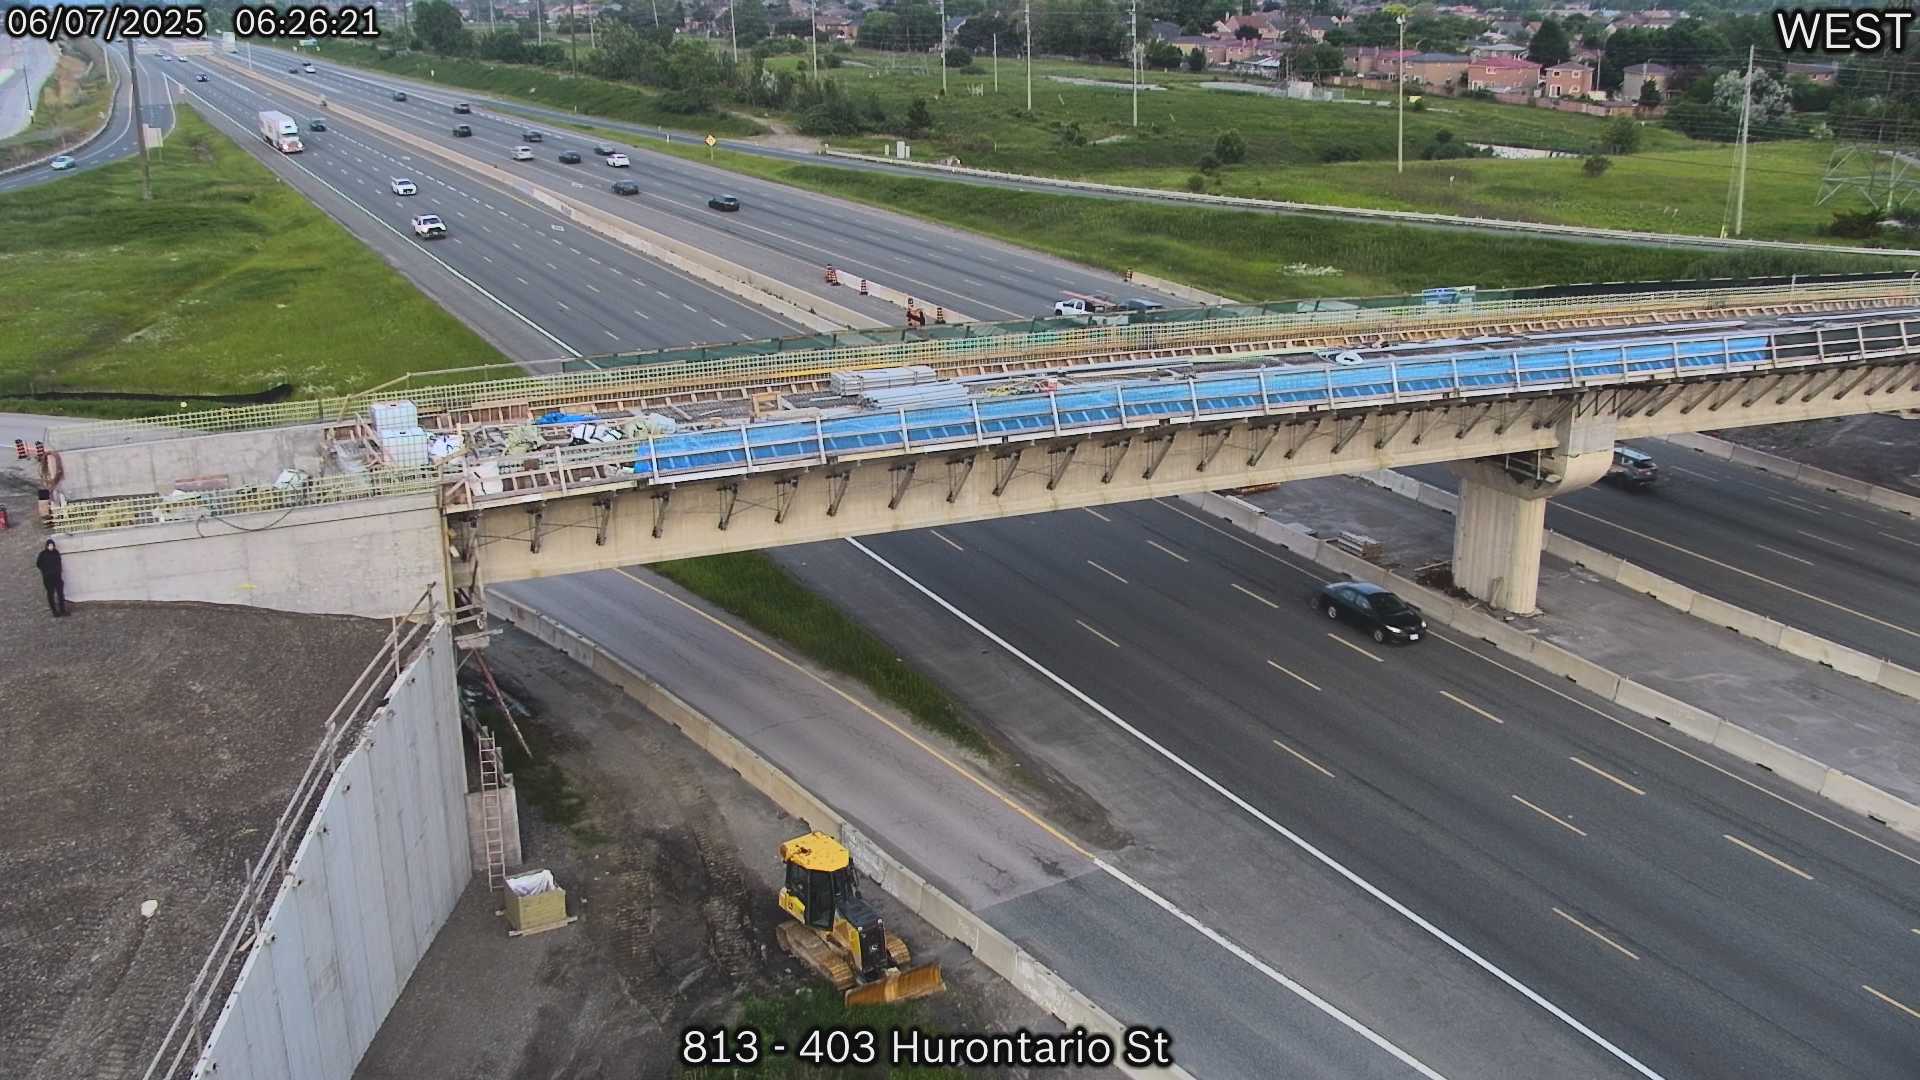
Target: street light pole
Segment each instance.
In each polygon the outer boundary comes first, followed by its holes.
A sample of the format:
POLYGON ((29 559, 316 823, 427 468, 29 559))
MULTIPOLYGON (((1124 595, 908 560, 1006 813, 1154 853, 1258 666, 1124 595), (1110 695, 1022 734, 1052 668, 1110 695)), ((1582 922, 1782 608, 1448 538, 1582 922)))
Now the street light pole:
POLYGON ((1130 49, 1132 64, 1132 126, 1138 128, 1138 97, 1140 82, 1140 53, 1137 22, 1137 0, 1130 0, 1129 24, 1130 36, 1130 49))
POLYGON ((818 53, 817 4, 816 0, 809 0, 810 34, 810 41, 813 77, 818 83, 820 76, 818 53))
POLYGON ((1025 9, 1027 66, 1026 81, 1026 109, 1030 114, 1033 109, 1032 82, 1033 66, 1033 53, 1034 43, 1032 25, 1031 0, 1026 0, 1025 9))
POLYGON ((992 67, 994 91, 997 96, 998 90, 997 49, 997 31, 992 36, 992 67))
POLYGON ((948 88, 947 64, 946 59, 947 47, 947 22, 945 0, 940 0, 939 7, 939 15, 941 24, 940 63, 942 74, 942 98, 946 96, 948 88))
POLYGON ((139 83, 137 58, 135 52, 135 39, 130 36, 126 39, 130 78, 133 115, 133 127, 142 168, 142 201, 151 201, 150 163, 145 144, 144 125, 139 83))
POLYGON ((737 67, 738 63, 737 20, 736 16, 738 0, 734 0, 729 5, 730 39, 731 37, 733 63, 737 67))
POLYGON ((1405 15, 1401 15, 1397 17, 1398 31, 1398 47, 1396 51, 1396 68, 1397 129, 1396 150, 1397 172, 1404 173, 1404 122, 1405 100, 1404 67, 1405 59, 1404 38, 1406 19, 1405 15))

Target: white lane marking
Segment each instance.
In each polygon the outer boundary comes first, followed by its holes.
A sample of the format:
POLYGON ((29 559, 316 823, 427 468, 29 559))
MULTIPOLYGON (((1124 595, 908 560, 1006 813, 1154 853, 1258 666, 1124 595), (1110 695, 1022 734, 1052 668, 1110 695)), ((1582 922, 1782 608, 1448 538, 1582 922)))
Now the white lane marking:
POLYGON ((946 536, 936 529, 929 529, 930 533, 944 542, 957 551, 964 551, 964 548, 946 536))
POLYGON ((1269 666, 1273 667, 1312 689, 1321 691, 1321 687, 1293 671, 1270 659, 1266 661, 1269 666))
POLYGON ((1920 541, 1913 540, 1900 537, 1890 532, 1880 531, 1881 535, 1899 542, 1913 546, 1920 547, 1920 541))
POLYGON ((1794 530, 1798 534, 1809 538, 1844 550, 1850 551, 1857 550, 1851 546, 1840 543, 1805 530, 1794 530))
POLYGON ((1812 561, 1763 544, 1756 543, 1755 546, 1760 549, 1791 560, 1810 566, 1817 565, 1812 561))
POLYGON ((1098 563, 1088 559, 1086 563, 1106 575, 1124 585, 1130 584, 1125 578, 1098 563))
POLYGON ((618 336, 611 331, 604 331, 609 338, 618 341, 618 336))
MULTIPOLYGON (((1251 804, 980 623, 854 538, 846 541, 930 600, 1228 801, 1236 807, 1377 900, 1650 1080, 1665 1079, 1563 1010, 1284 825, 1251 804)), ((1317 997, 1288 980, 1282 983, 1427 1076, 1436 1074, 1317 997)), ((1203 930, 1207 935, 1278 982, 1285 978, 1215 933, 1203 930)))
POLYGON ((519 281, 522 285, 530 287, 530 283, 523 277, 516 276, 515 280, 519 281))
POLYGON ((566 311, 571 311, 570 307, 562 301, 555 300, 555 302, 558 307, 566 311))
POLYGON ((1327 632, 1326 636, 1338 644, 1346 647, 1373 661, 1383 663, 1384 659, 1332 632, 1327 632))
POLYGON ((1188 558, 1169 548, 1154 541, 1150 540, 1146 542, 1151 546, 1170 556, 1175 558, 1183 563, 1190 562, 1188 558))
POLYGON ((601 290, 589 283, 582 283, 587 289, 597 294, 601 294, 601 290))
POLYGON ((1512 794, 1512 798, 1528 808, 1568 830, 1582 837, 1587 837, 1587 833, 1565 820, 1517 794, 1512 794))
POLYGON ((1764 851, 1757 847, 1730 834, 1723 834, 1724 838, 1749 852, 1762 858, 1778 867, 1798 876, 1804 880, 1813 881, 1812 875, 1764 851))
POLYGON ((1270 599, 1252 591, 1237 583, 1231 583, 1232 588, 1266 605, 1271 608, 1278 609, 1280 605, 1276 602, 1270 599))
POLYGON ((1569 760, 1583 768, 1637 795, 1644 796, 1646 791, 1588 762, 1577 756, 1570 756, 1569 760))
POLYGON ((1639 956, 1615 942, 1599 931, 1557 907, 1553 907, 1552 911, 1560 917, 1629 958, 1637 961, 1639 956))
POLYGON ((1119 643, 1092 626, 1081 620, 1075 619, 1076 623, 1086 630, 1115 648, 1121 648, 1119 643))
POLYGON ((634 314, 643 319, 649 319, 651 317, 635 308, 634 314))
POLYGON ((1494 723, 1504 725, 1504 721, 1498 717, 1483 709, 1447 691, 1442 690, 1440 695, 1494 723))
POLYGON ((1082 507, 1083 510, 1105 523, 1111 523, 1111 519, 1097 511, 1090 508, 1082 507))
MULTIPOLYGON (((716 317, 709 316, 710 321, 724 328, 726 324, 722 322, 716 317)), ((693 310, 691 307, 689 310, 693 310)))
POLYGON ((1277 739, 1270 740, 1278 747, 1287 753, 1330 778, 1337 778, 1333 773, 1291 747, 1277 739))

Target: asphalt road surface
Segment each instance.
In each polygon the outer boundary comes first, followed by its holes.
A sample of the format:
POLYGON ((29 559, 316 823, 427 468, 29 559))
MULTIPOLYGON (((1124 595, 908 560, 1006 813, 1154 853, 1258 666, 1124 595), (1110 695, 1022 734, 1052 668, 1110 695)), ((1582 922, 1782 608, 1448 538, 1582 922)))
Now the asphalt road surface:
MULTIPOLYGON (((1810 488, 1743 466, 1710 459, 1659 440, 1632 443, 1659 461, 1663 475, 1653 487, 1636 492, 1603 483, 1548 501, 1547 526, 1705 593, 1823 637, 1920 669, 1920 524, 1905 516, 1810 488)), ((1443 465, 1400 470, 1437 486, 1457 491, 1457 477, 1443 465)))

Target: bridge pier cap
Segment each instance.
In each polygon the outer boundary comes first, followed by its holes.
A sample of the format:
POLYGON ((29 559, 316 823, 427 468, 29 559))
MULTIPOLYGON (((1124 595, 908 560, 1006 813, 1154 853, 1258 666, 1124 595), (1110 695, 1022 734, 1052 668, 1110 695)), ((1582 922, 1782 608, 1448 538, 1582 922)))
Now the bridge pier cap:
POLYGON ((1521 454, 1448 463, 1460 480, 1451 573, 1456 586, 1497 608, 1519 614, 1536 614, 1539 569, 1544 543, 1546 499, 1583 488, 1602 478, 1612 464, 1616 418, 1611 410, 1584 412, 1576 399, 1555 426, 1556 443, 1552 448, 1521 454))

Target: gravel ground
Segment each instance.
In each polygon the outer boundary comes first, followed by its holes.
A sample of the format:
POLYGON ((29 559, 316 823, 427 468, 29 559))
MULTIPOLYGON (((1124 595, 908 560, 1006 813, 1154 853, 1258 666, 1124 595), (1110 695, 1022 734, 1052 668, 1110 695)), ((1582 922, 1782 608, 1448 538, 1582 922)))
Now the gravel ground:
POLYGON ((387 628, 377 622, 205 605, 79 604, 66 619, 50 618, 33 561, 45 538, 33 520, 32 489, 12 470, 0 474, 0 498, 15 527, 0 533, 0 609, 8 614, 0 642, 0 716, 8 753, 0 756, 0 819, 8 823, 0 867, 0 1075, 51 1080, 139 1077, 204 959, 246 873, 316 746, 321 724, 374 653, 387 628), (148 898, 159 903, 153 919, 142 920, 138 908, 148 898))
POLYGON ((1707 433, 1770 453, 1903 492, 1920 495, 1920 420, 1877 413, 1850 417, 1741 428, 1707 433))

